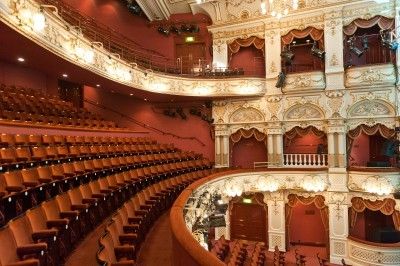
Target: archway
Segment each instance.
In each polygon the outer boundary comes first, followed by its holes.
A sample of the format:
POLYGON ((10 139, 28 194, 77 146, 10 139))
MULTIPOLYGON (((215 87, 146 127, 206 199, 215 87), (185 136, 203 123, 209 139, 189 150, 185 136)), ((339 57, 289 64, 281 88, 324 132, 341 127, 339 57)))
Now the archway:
POLYGON ((238 197, 231 200, 229 204, 230 223, 230 227, 231 239, 239 239, 252 241, 259 242, 263 242, 268 246, 268 216, 267 205, 263 201, 264 196, 260 193, 250 195, 238 197))
POLYGON ((230 162, 232 167, 250 168, 254 168, 254 162, 268 162, 267 145, 267 139, 265 134, 254 128, 249 130, 240 129, 235 133, 230 136, 230 148, 231 146, 230 154, 231 158, 230 162))
POLYGON ((284 146, 283 150, 284 154, 284 165, 291 166, 289 165, 317 166, 327 166, 327 137, 325 132, 319 130, 313 126, 302 128, 297 126, 292 129, 284 134, 283 144, 284 146))
POLYGON ((398 142, 395 138, 395 131, 381 124, 377 124, 373 126, 368 126, 363 124, 349 131, 347 135, 348 165, 354 167, 391 167, 396 165, 396 153, 398 149, 398 142))
POLYGON ((372 201, 363 199, 359 197, 352 198, 352 205, 349 209, 349 235, 355 240, 361 240, 376 243, 400 243, 400 212, 395 209, 395 200, 387 198, 383 200, 372 201))
POLYGON ((325 199, 323 196, 319 195, 307 198, 293 194, 288 195, 288 202, 285 209, 286 213, 286 242, 287 250, 298 249, 304 251, 303 254, 307 254, 309 256, 315 256, 318 252, 321 257, 329 258, 329 215, 328 208, 325 204, 325 199))

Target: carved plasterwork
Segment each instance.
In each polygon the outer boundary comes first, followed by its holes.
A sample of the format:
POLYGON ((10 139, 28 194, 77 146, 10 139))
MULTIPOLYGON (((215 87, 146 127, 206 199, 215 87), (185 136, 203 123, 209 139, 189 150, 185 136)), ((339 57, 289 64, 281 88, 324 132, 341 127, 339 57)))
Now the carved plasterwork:
POLYGON ((381 100, 363 100, 361 101, 356 103, 351 107, 350 108, 348 113, 348 117, 369 117, 390 116, 394 115, 394 110, 392 106, 388 103, 381 100))
POLYGON ((358 67, 350 68, 346 70, 346 79, 345 81, 346 87, 354 87, 369 86, 373 86, 394 85, 396 81, 396 78, 394 66, 391 64, 386 64, 384 65, 377 65, 373 67, 367 66, 369 67, 358 67))
POLYGON ((319 119, 324 119, 324 112, 318 107, 312 104, 299 104, 292 107, 286 112, 284 116, 285 120, 305 120, 314 119, 312 120, 319 119))
POLYGON ((230 117, 229 121, 235 123, 244 123, 255 122, 264 121, 264 116, 261 111, 251 107, 247 108, 241 108, 235 111, 230 117))
POLYGON ((322 72, 311 72, 309 73, 293 74, 289 74, 287 75, 285 85, 283 89, 283 92, 297 91, 316 90, 320 90, 324 89, 326 85, 325 84, 324 73, 322 72))
POLYGON ((369 178, 381 178, 385 180, 390 184, 391 184, 393 188, 400 187, 400 182, 399 180, 400 176, 398 172, 394 172, 392 173, 388 172, 384 173, 376 173, 372 174, 367 172, 351 172, 353 173, 349 173, 348 184, 348 188, 353 191, 364 192, 363 183, 369 178))

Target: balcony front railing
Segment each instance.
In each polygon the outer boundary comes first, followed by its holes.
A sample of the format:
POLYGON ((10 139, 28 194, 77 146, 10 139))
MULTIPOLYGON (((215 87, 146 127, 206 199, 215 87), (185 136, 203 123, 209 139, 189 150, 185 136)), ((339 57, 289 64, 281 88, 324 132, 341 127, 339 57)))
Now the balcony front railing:
POLYGON ((308 168, 319 167, 327 167, 328 165, 328 155, 326 154, 283 154, 283 166, 286 167, 304 167, 308 168))

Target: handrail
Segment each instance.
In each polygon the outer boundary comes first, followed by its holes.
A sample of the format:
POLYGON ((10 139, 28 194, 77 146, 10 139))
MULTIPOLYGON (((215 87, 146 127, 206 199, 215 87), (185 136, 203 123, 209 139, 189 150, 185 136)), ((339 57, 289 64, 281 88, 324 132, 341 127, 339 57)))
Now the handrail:
POLYGON ((355 242, 359 243, 376 247, 400 247, 400 242, 394 243, 384 243, 372 242, 365 240, 352 236, 349 235, 348 238, 349 239, 355 242))
POLYGON ((178 139, 187 140, 192 140, 197 142, 203 146, 206 146, 205 143, 200 140, 196 137, 185 137, 177 135, 173 133, 167 132, 149 125, 139 121, 132 117, 128 115, 122 113, 109 107, 100 104, 94 101, 87 99, 83 99, 84 102, 88 103, 97 107, 114 113, 119 115, 124 118, 144 128, 152 130, 157 133, 164 135, 171 136, 178 139))

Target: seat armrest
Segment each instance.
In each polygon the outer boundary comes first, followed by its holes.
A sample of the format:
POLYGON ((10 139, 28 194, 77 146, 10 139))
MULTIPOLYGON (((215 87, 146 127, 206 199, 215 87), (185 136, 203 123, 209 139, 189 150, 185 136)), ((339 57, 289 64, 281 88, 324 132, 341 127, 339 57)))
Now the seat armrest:
POLYGON ((113 190, 111 189, 100 189, 100 192, 103 193, 107 194, 113 192, 113 190))
POLYGON ((142 220, 142 218, 140 217, 128 217, 128 221, 129 223, 140 224, 142 220))
POLYGON ((122 244, 134 244, 136 242, 137 238, 137 234, 134 234, 130 233, 128 234, 123 234, 119 235, 119 240, 121 243, 122 244))
POLYGON ((114 262, 116 263, 111 263, 111 266, 133 266, 135 265, 135 261, 133 260, 123 260, 125 261, 114 262))
POLYGON ((56 227, 57 228, 65 228, 66 225, 68 225, 69 221, 68 219, 55 219, 53 220, 48 220, 46 223, 48 228, 56 227))
POLYGON ((129 233, 136 233, 138 231, 139 227, 139 225, 124 225, 123 228, 124 232, 129 233))
MULTIPOLYGON (((116 255, 117 260, 119 260, 122 258, 132 258, 135 252, 135 246, 133 245, 126 245, 122 246, 118 246, 114 247, 115 257, 116 255)), ((123 261, 127 261, 129 260, 125 260, 123 261)))
POLYGON ((39 266, 40 264, 39 260, 35 259, 27 259, 29 260, 25 260, 21 261, 8 264, 5 265, 7 266, 39 266))
POLYGON ((43 230, 37 231, 32 233, 32 238, 35 242, 36 241, 43 239, 49 239, 54 237, 57 236, 58 232, 58 230, 56 229, 46 229, 48 230, 43 230))
POLYGON ((83 200, 82 198, 82 203, 87 204, 93 204, 97 202, 99 200, 95 198, 84 198, 83 200))
POLYGON ((151 205, 140 205, 140 209, 143 210, 148 210, 154 207, 151 205))
POLYGON ((155 200, 147 200, 144 202, 148 205, 154 205, 158 202, 155 200))
POLYGON ((38 257, 40 256, 42 252, 46 252, 47 250, 47 244, 45 243, 38 243, 34 244, 31 244, 19 246, 17 248, 17 253, 19 257, 21 257, 29 255, 37 255, 38 257))
POLYGON ((73 204, 72 206, 71 204, 71 209, 74 210, 84 210, 88 208, 88 205, 86 204, 73 204))
POLYGON ((74 210, 75 211, 66 211, 60 212, 60 217, 63 218, 74 218, 78 216, 79 214, 79 212, 74 210))
POLYGON ((93 193, 92 196, 94 198, 101 199, 105 197, 107 195, 103 193, 93 193))
POLYGON ((9 192, 19 192, 23 190, 23 187, 15 186, 6 186, 6 190, 9 192))

